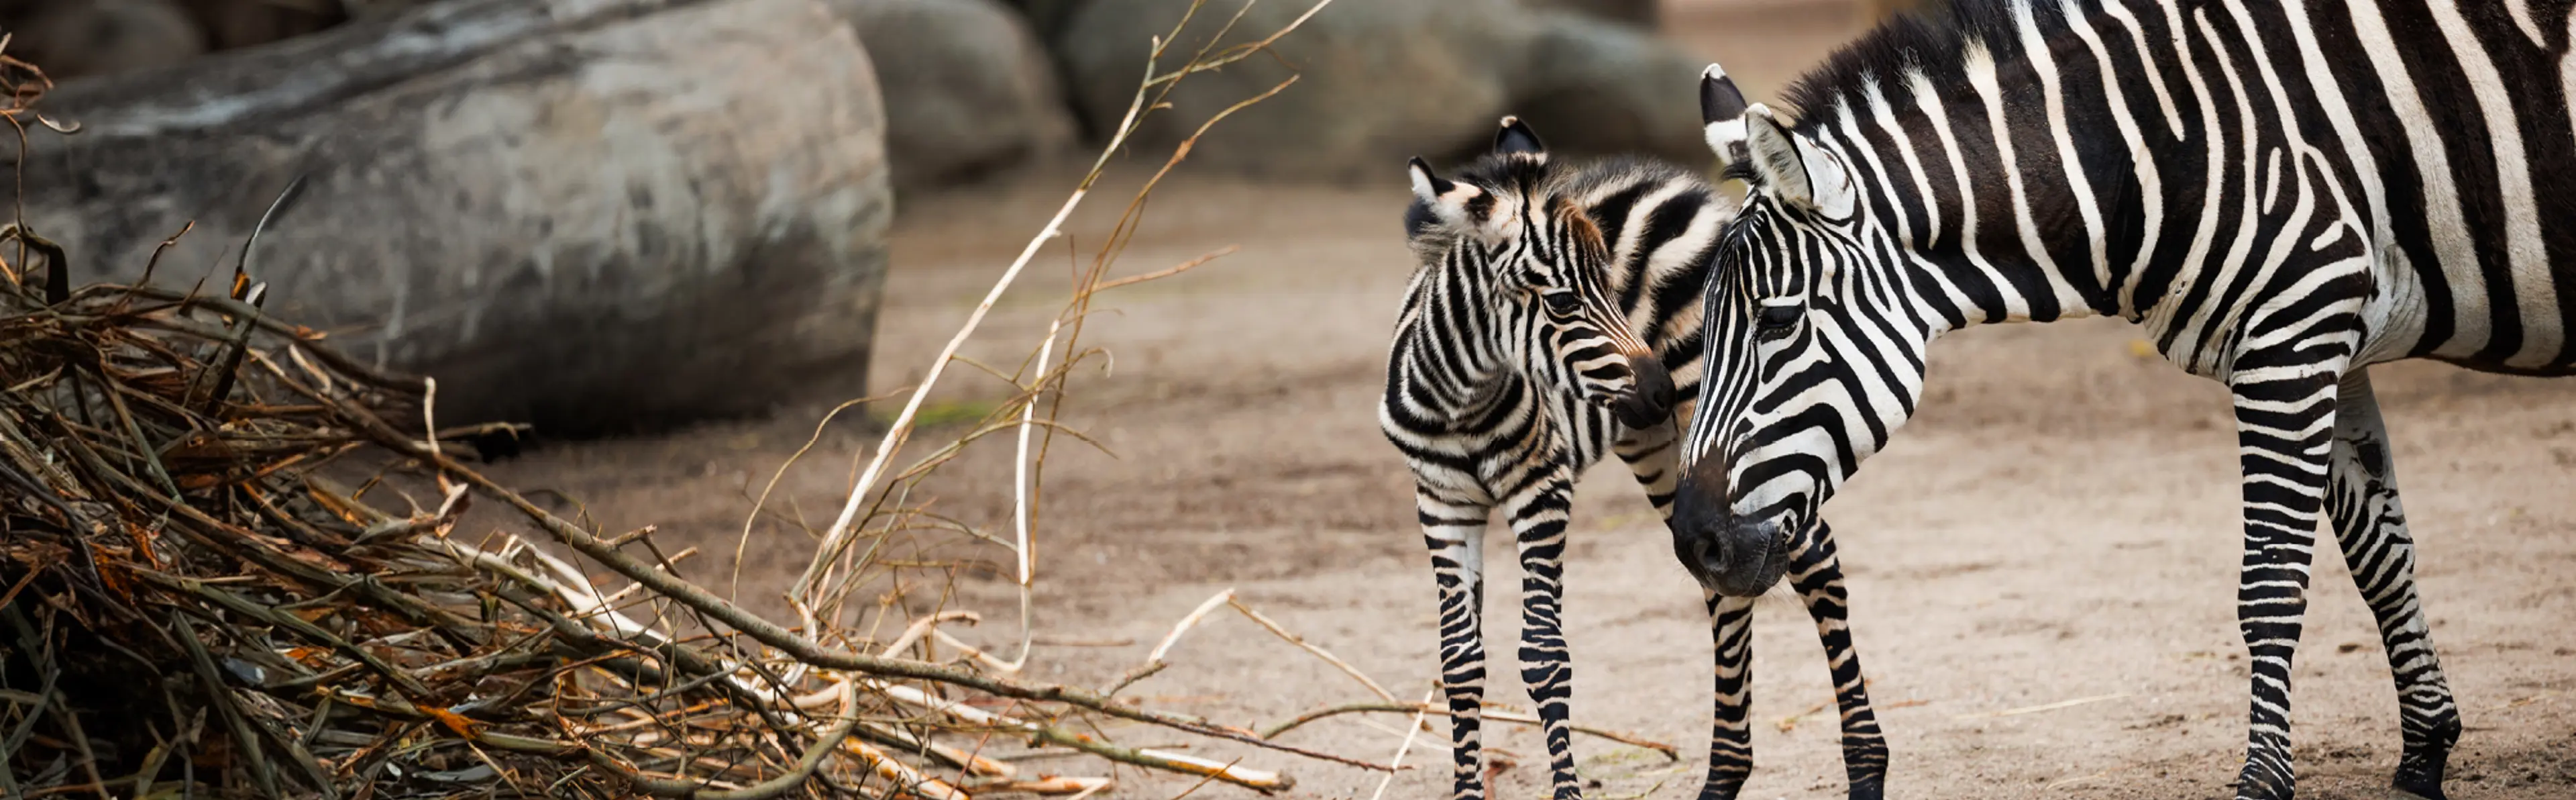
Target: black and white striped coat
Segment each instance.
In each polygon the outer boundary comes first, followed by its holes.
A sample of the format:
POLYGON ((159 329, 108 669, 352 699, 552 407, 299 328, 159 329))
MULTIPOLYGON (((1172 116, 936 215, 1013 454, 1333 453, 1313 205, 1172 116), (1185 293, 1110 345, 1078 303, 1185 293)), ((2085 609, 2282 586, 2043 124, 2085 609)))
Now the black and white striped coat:
POLYGON ((1722 246, 1706 294, 1707 367, 1672 525, 1679 554, 1709 590, 1731 598, 1759 593, 1788 568, 1782 544, 1821 527, 1821 504, 1908 419, 1922 393, 1925 348, 1942 333, 1971 325, 2113 314, 2137 323, 2169 361, 2232 389, 2240 444, 2245 526, 2238 613, 2253 668, 2247 757, 2236 786, 2240 798, 2292 796, 2287 693, 2317 524, 2326 519, 2380 624, 2403 711, 2397 789, 2438 799, 2446 758, 2462 728, 2414 588, 2414 556, 2366 366, 2403 358, 2433 358, 2484 371, 2545 375, 2576 373, 2576 190, 2569 2, 2435 0, 1959 0, 1951 18, 1892 22, 1837 54, 1788 92, 1793 116, 1748 104, 1714 66, 1702 84, 1710 143, 1751 192, 1722 246))
MULTIPOLYGON (((1381 420, 1384 432, 1406 457, 1416 479, 1418 512, 1439 587, 1442 678, 1452 715, 1457 798, 1483 797, 1479 735, 1485 658, 1482 634, 1483 532, 1497 509, 1513 532, 1523 574, 1522 675, 1544 725, 1556 798, 1580 797, 1569 740, 1570 666, 1558 615, 1572 485, 1583 470, 1614 451, 1630 466, 1658 512, 1668 514, 1676 476, 1674 400, 1695 397, 1701 360, 1699 307, 1709 254, 1734 205, 1700 178, 1674 167, 1629 159, 1577 166, 1550 159, 1527 128, 1507 118, 1491 153, 1448 180, 1415 161, 1406 233, 1418 260, 1391 347, 1381 420)), ((1828 544, 1801 549, 1816 581, 1808 598, 1837 670, 1857 692, 1859 668, 1844 632, 1839 569, 1828 544)), ((1854 774, 1884 764, 1884 749, 1861 694, 1845 696, 1858 706, 1854 774)), ((1743 696, 1720 691, 1719 705, 1743 696)))

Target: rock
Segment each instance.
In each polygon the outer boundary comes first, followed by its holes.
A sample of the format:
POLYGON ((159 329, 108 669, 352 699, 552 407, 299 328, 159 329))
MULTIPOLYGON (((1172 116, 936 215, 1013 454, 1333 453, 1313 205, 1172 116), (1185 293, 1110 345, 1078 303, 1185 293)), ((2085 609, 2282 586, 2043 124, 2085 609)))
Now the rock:
MULTIPOLYGON (((1138 151, 1158 154, 1191 134, 1210 116, 1298 74, 1297 84, 1224 120, 1190 154, 1194 164, 1261 176, 1359 177, 1400 175, 1406 157, 1447 155, 1490 135, 1495 119, 1506 112, 1516 68, 1496 55, 1529 40, 1533 34, 1519 28, 1528 19, 1511 0, 1384 0, 1331 5, 1275 46, 1279 59, 1261 56, 1187 78, 1168 97, 1174 108, 1147 116, 1133 140, 1138 151)), ((1083 4, 1055 43, 1079 109, 1096 135, 1106 135, 1126 113, 1145 67, 1152 37, 1168 34, 1191 0, 1092 0, 1083 4)), ((1170 70, 1198 48, 1242 5, 1241 0, 1209 0, 1175 41, 1159 69, 1170 70)), ((1236 25, 1235 39, 1257 38, 1286 25, 1307 8, 1307 3, 1255 3, 1236 25)))
POLYGON ((1072 16, 1085 0, 1008 0, 1009 4, 1025 16, 1043 41, 1054 41, 1057 34, 1061 32, 1072 16))
POLYGON ((215 54, 180 68, 64 85, 42 102, 49 114, 86 125, 76 137, 42 136, 24 166, 30 224, 71 249, 76 281, 136 279, 156 245, 193 218, 198 226, 160 259, 155 282, 183 288, 223 269, 270 198, 298 174, 310 176, 300 201, 262 238, 254 276, 271 282, 269 310, 329 333, 336 346, 362 359, 439 378, 439 421, 523 420, 556 437, 635 431, 766 410, 784 397, 859 392, 865 376, 891 208, 883 147, 884 120, 870 64, 852 32, 811 0, 451 0, 392 19, 360 23, 258 49, 215 54))
MULTIPOLYGON (((1553 148, 1588 154, 1641 151, 1701 164, 1707 160, 1695 108, 1699 62, 1641 30, 1560 11, 1535 11, 1514 0, 1379 0, 1331 5, 1275 45, 1276 59, 1264 56, 1187 78, 1170 96, 1174 109, 1149 117, 1134 139, 1138 149, 1159 152, 1185 138, 1212 114, 1297 74, 1298 83, 1218 124, 1190 155, 1194 164, 1261 176, 1387 180, 1409 156, 1452 158, 1484 149, 1497 118, 1511 113, 1526 117, 1553 148)), ((1086 0, 1054 43, 1078 107, 1092 130, 1104 133, 1126 113, 1152 37, 1168 33, 1192 0, 1086 0)), ((1171 69, 1241 7, 1241 0, 1208 0, 1158 68, 1171 69)), ((1278 29, 1306 10, 1307 3, 1260 3, 1244 14, 1228 41, 1250 41, 1278 29)))
POLYGON ((57 81, 93 75, 104 75, 175 64, 205 52, 208 37, 182 9, 165 0, 85 0, 81 2, 59 2, 37 8, 17 30, 8 52, 43 69, 57 81))
POLYGON ((1027 161, 1061 154, 1075 142, 1076 128, 1048 55, 1024 18, 995 0, 827 0, 827 4, 855 27, 874 64, 887 113, 887 144, 897 186, 906 190, 960 182, 1027 161))
POLYGON ((216 51, 255 46, 317 32, 339 22, 342 15, 326 1, 310 0, 283 2, 276 0, 179 0, 206 28, 212 41, 212 49, 216 51))
POLYGON ((355 20, 369 20, 397 16, 438 0, 339 0, 342 9, 349 18, 355 20))
POLYGON ((1671 47, 1653 46, 1631 26, 1564 12, 1543 13, 1538 35, 1525 51, 1528 68, 1515 92, 1512 112, 1528 118, 1550 146, 1576 152, 1640 152, 1683 164, 1704 165, 1712 162, 1704 140, 1696 95, 1696 77, 1708 63, 1671 47))
POLYGON ((1659 23, 1659 2, 1655 0, 1526 0, 1532 8, 1562 10, 1600 19, 1651 29, 1659 23))

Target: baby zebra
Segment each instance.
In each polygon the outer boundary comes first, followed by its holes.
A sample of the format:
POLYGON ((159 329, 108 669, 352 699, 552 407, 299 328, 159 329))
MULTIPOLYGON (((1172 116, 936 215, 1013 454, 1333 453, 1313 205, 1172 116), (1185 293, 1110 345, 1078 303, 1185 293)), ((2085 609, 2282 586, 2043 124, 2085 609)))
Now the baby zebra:
MULTIPOLYGON (((1483 798, 1479 726, 1484 674, 1482 533, 1497 508, 1512 528, 1523 574, 1522 676, 1544 726, 1556 799, 1579 799, 1569 731, 1570 666, 1560 621, 1562 563, 1573 485, 1609 449, 1629 465, 1658 512, 1668 517, 1677 484, 1676 412, 1689 419, 1702 365, 1701 297, 1714 244, 1735 207, 1700 178, 1674 166, 1621 158, 1578 168, 1553 162, 1529 127, 1507 116, 1489 153, 1449 181, 1416 158, 1409 166, 1415 199, 1406 213, 1407 237, 1419 261, 1397 323, 1381 412, 1382 430, 1407 458, 1417 482, 1417 507, 1440 593, 1441 677, 1452 716, 1456 799, 1483 798)), ((1817 538, 1796 553, 1796 583, 1825 640, 1845 721, 1846 760, 1856 788, 1878 786, 1886 758, 1845 628, 1842 580, 1829 540, 1817 538)), ((1711 774, 1740 778, 1751 762, 1744 711, 1749 632, 1740 619, 1719 627, 1715 737, 1711 774)))

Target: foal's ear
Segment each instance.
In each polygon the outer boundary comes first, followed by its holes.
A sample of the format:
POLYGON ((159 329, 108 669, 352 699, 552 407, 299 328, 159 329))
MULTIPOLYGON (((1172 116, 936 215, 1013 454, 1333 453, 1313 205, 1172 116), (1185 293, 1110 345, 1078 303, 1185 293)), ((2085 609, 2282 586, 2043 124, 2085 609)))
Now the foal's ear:
POLYGON ((1461 184, 1439 177, 1423 159, 1415 157, 1408 162, 1408 173, 1415 200, 1408 212, 1408 234, 1417 233, 1425 215, 1447 225, 1465 227, 1476 222, 1469 206, 1476 203, 1484 192, 1473 185, 1461 184))
POLYGON ((1744 119, 1748 106, 1741 92, 1718 64, 1712 63, 1703 72, 1700 88, 1700 103, 1703 116, 1705 140, 1714 153, 1722 170, 1746 162, 1750 155, 1747 145, 1747 131, 1744 119))
POLYGON ((1505 116, 1501 120, 1493 145, 1493 152, 1500 154, 1524 154, 1545 157, 1544 145, 1535 133, 1516 116, 1505 116))

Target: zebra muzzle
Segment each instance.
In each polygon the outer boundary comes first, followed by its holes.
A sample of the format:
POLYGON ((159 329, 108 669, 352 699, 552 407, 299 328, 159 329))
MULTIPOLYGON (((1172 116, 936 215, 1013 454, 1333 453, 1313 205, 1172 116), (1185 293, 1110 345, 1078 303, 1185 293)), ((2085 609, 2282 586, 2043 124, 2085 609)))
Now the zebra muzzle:
POLYGON ((1610 409, 1623 425, 1636 429, 1648 428, 1670 420, 1677 397, 1676 389, 1668 373, 1657 359, 1651 356, 1629 358, 1629 366, 1632 378, 1630 390, 1610 404, 1610 409))
POLYGON ((1676 555, 1706 592, 1733 597, 1753 597, 1768 591, 1785 574, 1789 555, 1788 528, 1773 521, 1744 519, 1711 520, 1706 524, 1693 524, 1678 513, 1673 521, 1676 555))

